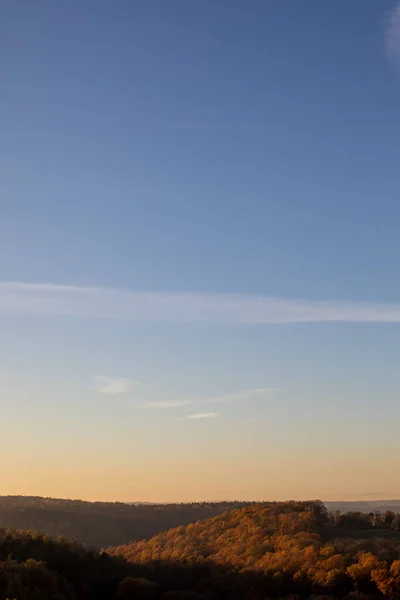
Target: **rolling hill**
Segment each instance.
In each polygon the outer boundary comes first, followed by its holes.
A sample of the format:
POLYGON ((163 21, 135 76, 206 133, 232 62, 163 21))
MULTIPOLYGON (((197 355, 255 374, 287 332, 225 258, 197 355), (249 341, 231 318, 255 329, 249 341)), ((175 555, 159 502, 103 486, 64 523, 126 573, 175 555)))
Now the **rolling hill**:
POLYGON ((391 527, 396 521, 392 514, 379 517, 358 513, 351 513, 335 520, 320 501, 259 504, 231 511, 216 517, 161 533, 149 540, 109 549, 110 555, 123 558, 131 564, 146 566, 150 569, 160 569, 162 565, 177 565, 188 568, 207 566, 210 570, 209 576, 192 583, 196 593, 220 597, 279 598, 283 597, 306 598, 313 596, 359 598, 399 597, 400 587, 400 549, 397 531, 391 527))

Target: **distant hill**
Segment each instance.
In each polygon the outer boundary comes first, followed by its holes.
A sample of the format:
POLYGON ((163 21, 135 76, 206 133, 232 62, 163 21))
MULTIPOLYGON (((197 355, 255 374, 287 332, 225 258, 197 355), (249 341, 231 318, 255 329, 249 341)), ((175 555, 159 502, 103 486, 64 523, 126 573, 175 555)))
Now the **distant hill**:
POLYGON ((35 497, 13 496, 0 496, 0 527, 35 530, 54 537, 62 536, 69 539, 76 539, 87 547, 99 548, 126 543, 151 537, 159 532, 180 525, 184 525, 224 513, 229 509, 246 506, 247 503, 234 502, 175 504, 148 504, 132 505, 121 503, 86 502, 78 500, 69 500, 35 497))
POLYGON ((367 512, 374 512, 378 511, 383 512, 389 510, 396 513, 400 512, 400 500, 377 500, 373 501, 329 501, 325 502, 326 507, 331 511, 335 511, 338 510, 343 513, 348 512, 353 512, 357 511, 366 513, 367 512))

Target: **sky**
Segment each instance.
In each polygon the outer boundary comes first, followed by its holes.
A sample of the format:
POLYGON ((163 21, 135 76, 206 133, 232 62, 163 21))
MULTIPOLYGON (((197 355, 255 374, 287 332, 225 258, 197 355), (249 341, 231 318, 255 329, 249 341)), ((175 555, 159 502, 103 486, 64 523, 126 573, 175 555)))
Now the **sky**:
POLYGON ((166 0, 104 1, 5 0, 0 7, 0 398, 2 421, 2 459, 0 463, 0 493, 120 501, 258 500, 320 498, 326 500, 399 498, 400 484, 394 474, 400 466, 400 279, 399 275, 400 5, 390 1, 250 0, 166 0))

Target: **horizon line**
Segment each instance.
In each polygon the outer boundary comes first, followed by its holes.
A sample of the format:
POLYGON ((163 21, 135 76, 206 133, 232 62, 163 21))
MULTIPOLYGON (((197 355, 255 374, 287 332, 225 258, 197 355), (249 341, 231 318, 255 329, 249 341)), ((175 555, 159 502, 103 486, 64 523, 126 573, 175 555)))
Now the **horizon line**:
POLYGON ((305 499, 299 499, 295 497, 290 497, 283 500, 250 500, 252 499, 241 500, 237 498, 228 498, 217 500, 190 500, 182 501, 178 500, 172 501, 159 501, 141 500, 132 501, 110 500, 88 500, 77 497, 44 496, 27 494, 0 494, 0 498, 16 498, 39 499, 62 501, 67 501, 88 503, 121 504, 131 505, 136 504, 151 504, 155 505, 176 504, 227 503, 252 503, 256 504, 271 503, 296 502, 305 502, 320 501, 324 504, 329 503, 382 503, 400 502, 400 495, 398 498, 378 499, 374 499, 364 500, 360 498, 353 500, 343 498, 339 500, 329 500, 318 497, 309 497, 305 499))

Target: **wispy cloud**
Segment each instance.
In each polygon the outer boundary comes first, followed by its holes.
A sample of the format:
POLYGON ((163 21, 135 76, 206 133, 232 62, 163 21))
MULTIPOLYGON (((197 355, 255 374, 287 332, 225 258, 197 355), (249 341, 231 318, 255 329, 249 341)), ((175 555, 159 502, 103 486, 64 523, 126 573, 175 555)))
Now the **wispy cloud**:
POLYGON ((214 412, 207 412, 205 413, 198 413, 189 415, 181 418, 181 420, 196 420, 203 419, 214 418, 218 416, 218 413, 214 412))
POLYGON ((92 384, 89 388, 90 390, 105 394, 115 395, 128 394, 132 392, 139 384, 133 380, 126 378, 104 377, 92 377, 92 384))
POLYGON ((388 58, 397 62, 400 61, 400 1, 391 12, 390 11, 386 33, 386 51, 388 58))
POLYGON ((146 402, 146 407, 157 408, 176 408, 189 405, 197 404, 199 405, 207 403, 220 403, 227 402, 242 401, 265 397, 266 396, 281 391, 280 388, 253 388, 255 389, 250 389, 223 395, 188 400, 176 400, 150 401, 146 402))
POLYGON ((188 400, 177 400, 175 401, 153 401, 147 402, 146 406, 154 408, 174 408, 194 404, 194 401, 188 400))
POLYGON ((264 296, 225 294, 178 293, 123 291, 114 289, 45 284, 6 282, 0 282, 0 311, 5 312, 54 315, 107 319, 118 319, 138 321, 162 321, 186 323, 197 322, 244 324, 303 323, 339 321, 343 322, 400 323, 400 304, 324 301, 310 301, 299 299, 287 299, 264 296))

